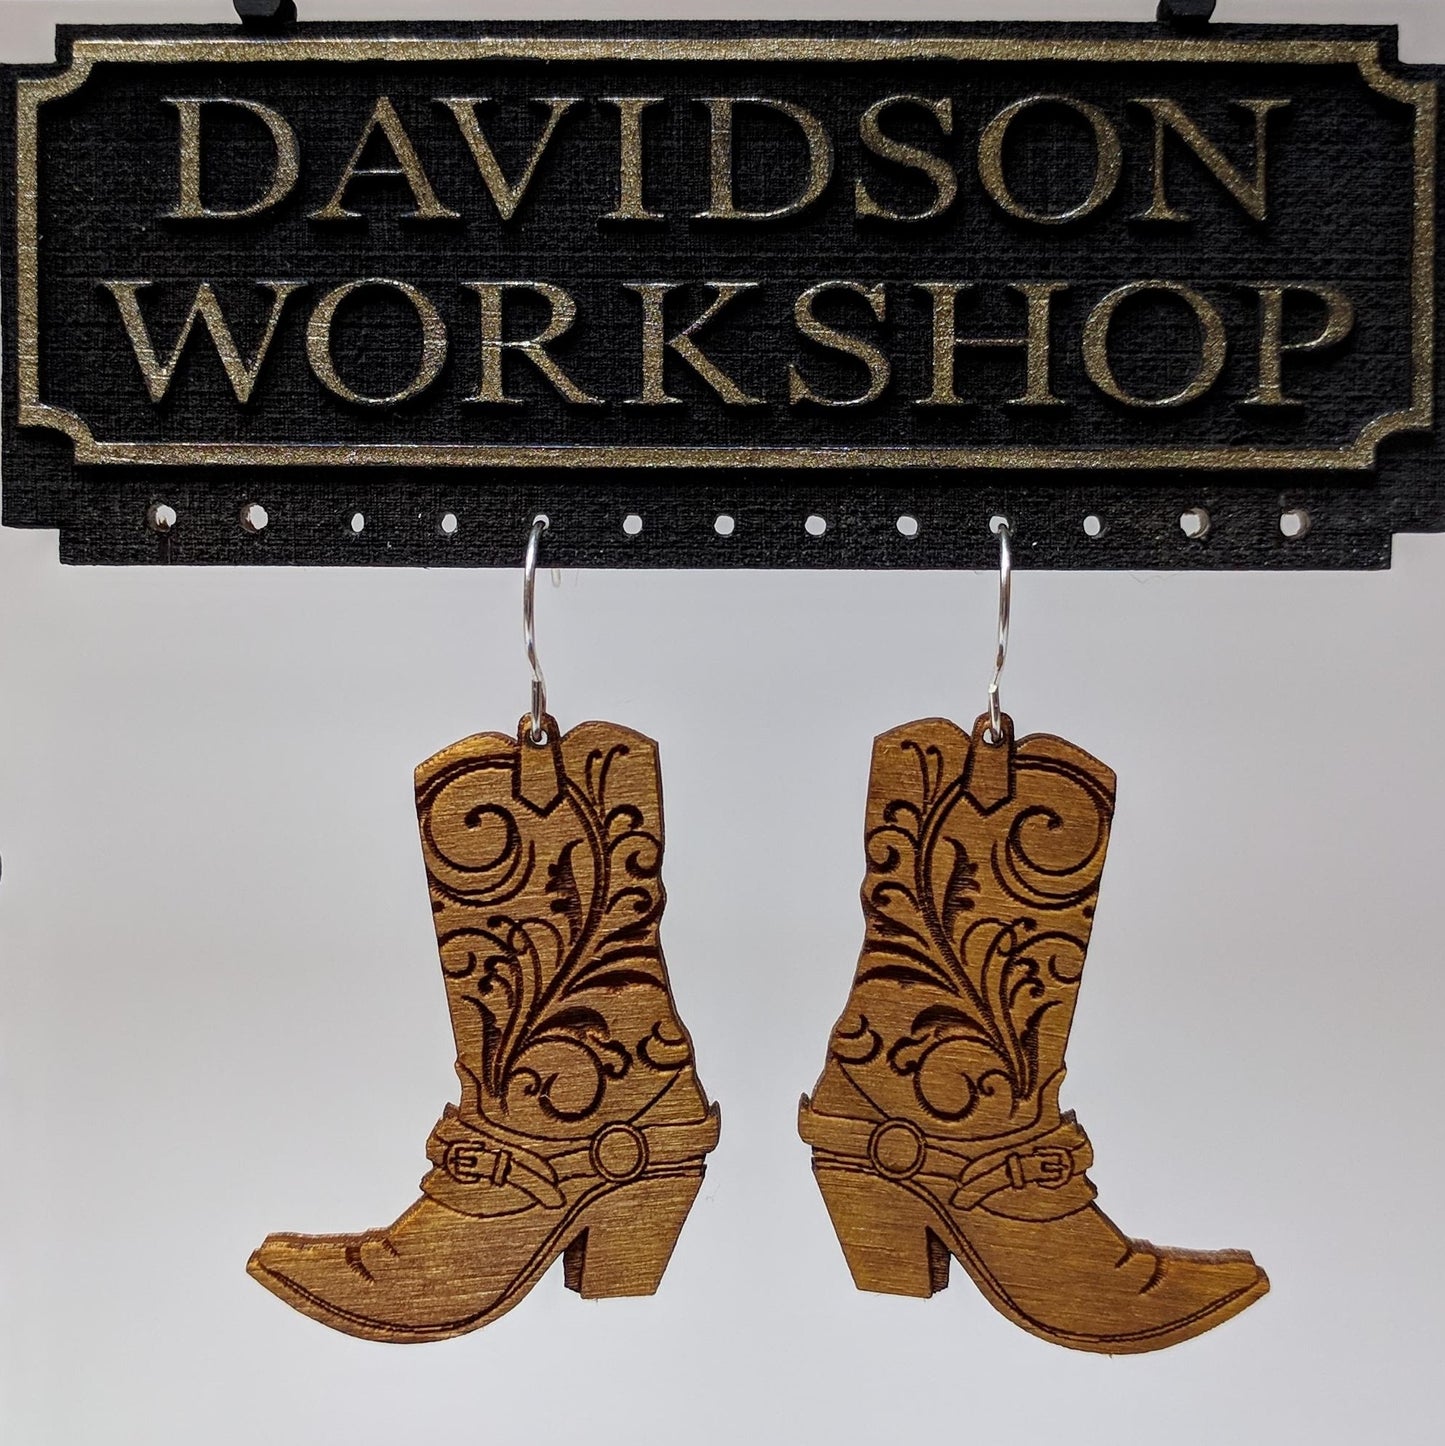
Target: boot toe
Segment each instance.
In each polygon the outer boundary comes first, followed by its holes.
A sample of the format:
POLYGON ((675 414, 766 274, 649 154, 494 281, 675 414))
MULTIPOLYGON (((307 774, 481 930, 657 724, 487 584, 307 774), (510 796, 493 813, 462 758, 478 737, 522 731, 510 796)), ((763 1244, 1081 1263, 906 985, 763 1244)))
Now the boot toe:
MULTIPOLYGON (((521 1249, 499 1249, 488 1228, 498 1223, 466 1218, 424 1199, 387 1229, 346 1236, 271 1235, 251 1257, 247 1272, 280 1299, 315 1320, 363 1338, 402 1342, 440 1339, 476 1328, 514 1285, 538 1243, 526 1237, 521 1249)), ((519 1246, 517 1220, 509 1221, 513 1247, 519 1246)))
POLYGON ((273 1234, 252 1254, 247 1265, 247 1272, 262 1285, 293 1305, 297 1304, 296 1295, 321 1300, 327 1293, 327 1287, 345 1267, 347 1242, 340 1238, 330 1239, 278 1234, 273 1234))
POLYGON ((1244 1252, 1209 1254, 1181 1251, 1158 1251, 1158 1266, 1153 1279, 1140 1293, 1139 1302, 1147 1310, 1151 1305, 1155 1319, 1138 1334, 1141 1341, 1157 1336, 1161 1345, 1203 1332, 1241 1312, 1270 1289, 1266 1273, 1244 1252))
POLYGON ((1207 1309, 1213 1312, 1232 1305, 1239 1310, 1269 1290, 1268 1277, 1249 1255, 1231 1253, 1203 1260, 1194 1264, 1202 1290, 1211 1299, 1207 1309))
POLYGON ((251 1257, 247 1265, 248 1273, 276 1296, 308 1316, 355 1332, 359 1327, 383 1328, 391 1324, 382 1320, 377 1279, 365 1260, 368 1248, 378 1237, 312 1237, 272 1234, 251 1257))

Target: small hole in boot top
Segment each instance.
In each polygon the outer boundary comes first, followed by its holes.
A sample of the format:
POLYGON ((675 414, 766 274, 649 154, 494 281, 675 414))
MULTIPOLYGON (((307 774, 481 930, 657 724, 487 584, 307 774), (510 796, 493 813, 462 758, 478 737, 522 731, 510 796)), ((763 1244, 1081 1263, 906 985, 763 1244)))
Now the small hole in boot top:
POLYGON ((255 535, 264 531, 269 524, 269 516, 265 508, 260 503, 252 502, 245 505, 240 511, 240 522, 242 527, 247 533, 255 535))
POLYGON ((178 519, 177 513, 174 507, 163 503, 152 506, 147 513, 147 524, 152 531, 158 534, 165 534, 174 528, 178 519))

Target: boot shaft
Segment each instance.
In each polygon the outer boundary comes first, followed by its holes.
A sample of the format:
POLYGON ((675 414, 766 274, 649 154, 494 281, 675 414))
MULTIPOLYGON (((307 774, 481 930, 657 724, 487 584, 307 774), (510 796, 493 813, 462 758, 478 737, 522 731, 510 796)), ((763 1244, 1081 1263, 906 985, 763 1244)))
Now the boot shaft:
POLYGON ((691 1079, 692 1045, 676 1014, 657 931, 666 898, 661 879, 663 828, 657 746, 641 735, 607 723, 585 723, 562 738, 549 718, 545 744, 530 743, 528 717, 516 737, 481 733, 449 747, 416 769, 416 796, 421 839, 462 1084, 461 1119, 544 1140, 589 1137, 605 1122, 637 1117, 673 1084, 683 1085, 692 1109, 701 1097, 691 1079))
POLYGON ((1002 743, 985 742, 985 716, 970 735, 944 719, 925 720, 890 731, 875 740, 865 826, 867 873, 862 891, 865 941, 847 1007, 835 1030, 817 1104, 851 1110, 859 1093, 886 1118, 914 1118, 927 1133, 967 1141, 1000 1141, 1056 1126, 1065 1051, 1106 852, 1115 791, 1113 772, 1075 746, 1042 734, 1016 742, 1006 717, 1002 743))

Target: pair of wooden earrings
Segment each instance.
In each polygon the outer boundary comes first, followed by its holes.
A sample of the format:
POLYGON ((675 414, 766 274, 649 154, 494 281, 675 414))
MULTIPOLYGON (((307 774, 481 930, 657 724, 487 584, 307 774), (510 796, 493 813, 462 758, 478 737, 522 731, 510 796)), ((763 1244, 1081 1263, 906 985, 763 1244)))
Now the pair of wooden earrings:
MULTIPOLYGON (((864 943, 847 1006, 833 1033, 819 1084, 800 1104, 799 1130, 857 1287, 923 1297, 945 1287, 955 1258, 995 1308, 1028 1331, 1061 1345, 1109 1354, 1157 1349, 1198 1334, 1239 1312, 1269 1288, 1249 1254, 1169 1251, 1124 1237, 1094 1204, 1089 1139, 1057 1101, 1113 813, 1115 775, 1079 748, 1044 734, 1018 740, 999 703, 1011 587, 1010 537, 1001 526, 999 646, 988 709, 968 732, 941 718, 904 725, 875 740, 865 822, 864 943)), ((560 1255, 567 1285, 589 1299, 655 1292, 719 1137, 720 1115, 698 1082, 691 1040, 676 1011, 661 948, 663 821, 656 743, 614 723, 587 722, 563 736, 549 713, 536 651, 533 600, 543 518, 529 534, 524 571, 523 629, 533 676, 532 705, 514 735, 478 734, 446 748, 415 771, 420 834, 455 1042, 462 1101, 445 1109, 429 1139, 420 1199, 389 1228, 350 1236, 271 1235, 250 1259, 250 1274, 294 1308, 347 1334, 390 1342, 442 1340, 484 1326, 514 1306, 560 1255)))

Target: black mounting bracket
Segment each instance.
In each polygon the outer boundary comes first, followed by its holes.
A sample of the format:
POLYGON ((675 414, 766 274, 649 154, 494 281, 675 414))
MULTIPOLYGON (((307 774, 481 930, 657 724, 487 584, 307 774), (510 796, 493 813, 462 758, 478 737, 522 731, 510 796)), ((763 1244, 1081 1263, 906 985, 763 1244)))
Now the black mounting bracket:
POLYGON ((1216 0, 1160 0, 1156 16, 1160 22, 1182 30, 1202 30, 1209 24, 1216 7, 1216 0))
POLYGON ((233 0, 234 7, 243 24, 251 28, 269 30, 279 29, 297 23, 297 11, 294 0, 233 0))

